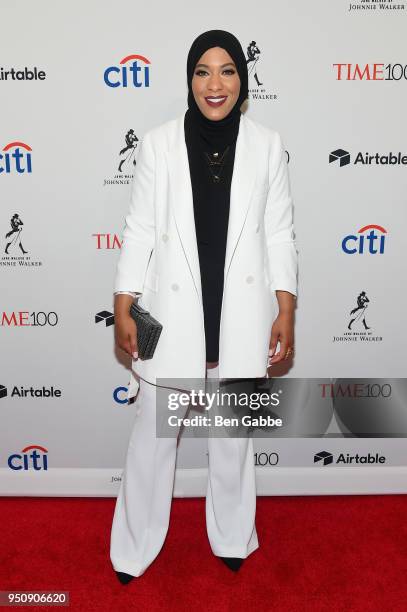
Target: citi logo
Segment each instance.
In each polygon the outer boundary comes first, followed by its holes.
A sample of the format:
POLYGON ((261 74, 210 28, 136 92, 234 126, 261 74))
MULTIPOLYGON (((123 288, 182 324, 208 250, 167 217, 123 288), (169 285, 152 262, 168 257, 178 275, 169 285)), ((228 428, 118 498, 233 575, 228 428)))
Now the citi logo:
POLYGON ((329 465, 334 463, 343 465, 376 464, 386 464, 386 457, 377 453, 374 454, 369 452, 367 455, 361 455, 357 453, 355 455, 351 455, 348 453, 340 453, 335 461, 332 453, 326 451, 322 451, 314 454, 314 464, 318 463, 323 466, 329 465))
POLYGON ((48 469, 48 455, 47 457, 48 450, 44 447, 37 445, 31 445, 24 448, 19 453, 11 454, 8 458, 8 467, 13 470, 19 471, 20 470, 32 470, 39 471, 48 469))
POLYGON ((120 386, 116 388, 115 388, 113 392, 113 397, 114 401, 120 404, 128 404, 127 395, 128 391, 128 387, 124 386, 120 386))
POLYGON ((119 62, 119 66, 109 66, 104 72, 104 81, 106 85, 113 88, 120 87, 135 87, 137 88, 150 86, 150 81, 149 66, 151 62, 144 56, 136 54, 132 54, 125 57, 119 62))
MULTIPOLYGON (((400 152, 395 153, 391 152, 384 154, 377 153, 373 154, 358 152, 355 157, 352 165, 358 165, 358 164, 366 166, 373 165, 407 165, 407 155, 400 152)), ((351 156, 348 151, 341 149, 336 149, 329 154, 329 163, 338 162, 340 167, 348 165, 351 163, 351 156)))
POLYGON ((363 254, 366 252, 370 254, 383 254, 385 246, 385 238, 387 231, 384 227, 374 224, 363 226, 358 230, 356 235, 351 234, 344 237, 341 244, 343 252, 347 254, 363 254))
POLYGON ((95 238, 96 246, 96 250, 111 250, 120 249, 122 244, 122 240, 120 238, 117 234, 111 234, 109 233, 105 234, 97 233, 91 236, 95 238))
POLYGON ((20 141, 13 141, 4 146, 0 154, 0 174, 3 173, 10 174, 15 172, 19 174, 32 172, 32 163, 31 154, 32 150, 30 146, 20 141))
POLYGON ((95 315, 95 323, 97 323, 104 322, 106 327, 110 326, 114 324, 114 314, 109 311, 104 310, 99 312, 95 315))

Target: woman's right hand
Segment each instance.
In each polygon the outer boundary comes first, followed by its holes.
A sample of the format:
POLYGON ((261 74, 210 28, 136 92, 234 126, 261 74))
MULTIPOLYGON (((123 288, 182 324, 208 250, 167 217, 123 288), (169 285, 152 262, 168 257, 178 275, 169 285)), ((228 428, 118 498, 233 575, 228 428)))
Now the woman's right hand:
POLYGON ((124 351, 134 359, 138 359, 137 332, 137 326, 134 320, 129 313, 133 300, 132 296, 125 294, 119 294, 115 296, 114 309, 115 331, 115 342, 118 348, 122 349, 124 351))

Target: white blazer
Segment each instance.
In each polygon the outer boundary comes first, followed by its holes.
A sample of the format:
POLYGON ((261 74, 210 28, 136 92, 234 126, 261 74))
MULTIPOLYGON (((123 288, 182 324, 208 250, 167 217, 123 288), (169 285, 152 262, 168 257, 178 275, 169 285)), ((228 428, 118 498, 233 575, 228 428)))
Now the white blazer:
MULTIPOLYGON (((164 325, 153 358, 149 360, 133 360, 133 368, 139 376, 155 384, 161 384, 156 378, 204 378, 206 369, 205 336, 200 271, 195 229, 192 191, 184 132, 184 114, 148 131, 142 139, 132 185, 131 201, 123 236, 123 242, 118 263, 114 291, 142 292, 139 303, 164 325)), ((294 239, 292 208, 286 154, 279 134, 242 114, 236 146, 231 190, 229 220, 224 270, 224 283, 219 342, 219 378, 266 377, 268 352, 272 324, 279 311, 274 290, 285 290, 297 295, 297 252, 294 239)))

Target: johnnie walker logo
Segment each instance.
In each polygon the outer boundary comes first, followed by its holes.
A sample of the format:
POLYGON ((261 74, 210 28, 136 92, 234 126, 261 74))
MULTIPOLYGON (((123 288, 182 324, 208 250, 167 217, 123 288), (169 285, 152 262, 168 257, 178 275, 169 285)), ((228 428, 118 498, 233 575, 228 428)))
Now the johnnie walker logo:
POLYGON ((342 335, 333 337, 333 342, 371 342, 369 341, 378 342, 383 340, 382 336, 375 336, 372 330, 372 327, 368 321, 368 315, 367 313, 370 302, 370 300, 365 291, 363 291, 356 297, 356 305, 350 311, 348 318, 347 330, 343 332, 342 335))
POLYGON ((116 161, 116 172, 113 177, 107 178, 104 179, 104 186, 109 185, 118 185, 129 184, 133 178, 133 174, 136 163, 136 151, 139 141, 133 129, 130 129, 125 135, 123 145, 118 154, 118 158, 116 161))
POLYGON ((15 213, 11 218, 9 222, 11 228, 5 235, 0 262, 0 267, 39 267, 43 265, 42 261, 32 259, 30 254, 23 244, 23 238, 25 244, 25 236, 23 237, 24 224, 18 213, 15 213))
POLYGON ((247 48, 247 66, 249 78, 249 96, 254 100, 260 100, 271 101, 277 99, 277 94, 268 92, 267 86, 264 82, 264 74, 263 76, 264 69, 261 60, 261 52, 255 40, 251 42, 247 48))
POLYGON ((359 14, 367 14, 371 15, 372 13, 383 14, 395 11, 400 11, 405 10, 406 0, 352 0, 350 3, 346 0, 347 11, 357 12, 359 14))

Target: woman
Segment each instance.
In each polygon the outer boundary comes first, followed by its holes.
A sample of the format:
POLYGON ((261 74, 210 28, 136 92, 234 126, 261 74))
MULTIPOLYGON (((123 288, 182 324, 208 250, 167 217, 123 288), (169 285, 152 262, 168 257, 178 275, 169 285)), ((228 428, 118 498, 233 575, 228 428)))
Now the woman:
MULTIPOLYGON (((130 210, 126 220, 115 285, 115 332, 117 345, 131 355, 139 386, 137 397, 138 415, 129 442, 126 464, 116 505, 111 537, 111 562, 122 584, 143 573, 159 553, 167 533, 173 487, 177 438, 156 438, 155 387, 159 378, 254 378, 267 376, 267 366, 287 358, 293 351, 293 325, 296 290, 297 256, 293 235, 292 208, 285 152, 279 134, 242 115, 240 107, 248 95, 247 64, 241 45, 233 35, 220 29, 202 33, 192 44, 187 60, 188 110, 183 115, 147 132, 141 144, 133 182, 130 210), (164 325, 152 360, 138 360, 135 324, 128 311, 135 295, 141 295, 140 303, 164 325)), ((259 546, 255 525, 256 494, 252 439, 209 437, 208 442, 208 484, 206 500, 206 523, 211 550, 231 569, 237 571, 245 558, 259 546)))

